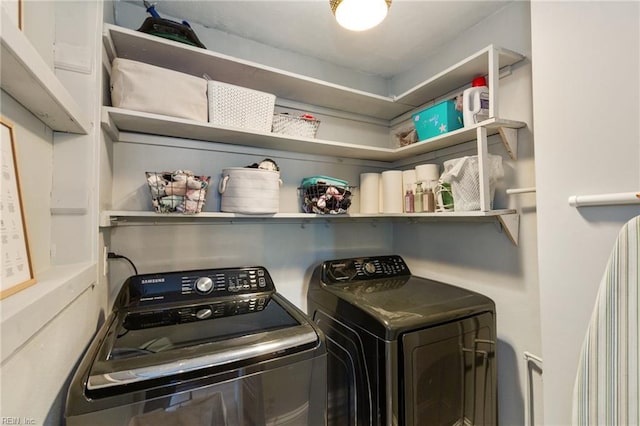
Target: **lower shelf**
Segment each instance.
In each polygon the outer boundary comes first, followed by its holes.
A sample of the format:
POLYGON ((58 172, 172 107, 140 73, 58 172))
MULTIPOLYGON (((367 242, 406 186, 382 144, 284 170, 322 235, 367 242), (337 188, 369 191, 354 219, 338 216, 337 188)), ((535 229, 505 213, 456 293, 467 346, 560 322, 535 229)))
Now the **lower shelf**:
POLYGON ((247 214, 216 212, 205 212, 194 215, 188 215, 175 213, 169 214, 160 214, 150 211, 105 211, 101 212, 100 227, 107 227, 125 225, 162 225, 215 223, 280 222, 308 223, 317 222, 388 222, 392 221, 413 223, 441 221, 478 222, 497 222, 514 245, 518 245, 519 216, 515 210, 503 209, 503 210, 456 212, 421 213, 381 214, 363 214, 359 213, 336 215, 326 215, 299 213, 247 214))
POLYGON ((2 339, 0 354, 0 360, 3 362, 13 354, 32 337, 48 324, 78 297, 97 282, 97 264, 92 262, 76 264, 53 266, 47 270, 35 274, 37 283, 1 301, 0 320, 2 339))

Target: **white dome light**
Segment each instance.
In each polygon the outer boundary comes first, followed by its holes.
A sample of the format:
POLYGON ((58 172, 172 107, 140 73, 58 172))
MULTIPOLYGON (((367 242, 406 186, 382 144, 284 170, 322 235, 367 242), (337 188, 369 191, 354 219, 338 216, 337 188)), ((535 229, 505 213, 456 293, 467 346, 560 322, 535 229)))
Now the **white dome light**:
POLYGON ((384 20, 387 14, 391 1, 387 0, 332 0, 330 3, 338 23, 345 28, 354 31, 363 31, 374 27, 384 20))

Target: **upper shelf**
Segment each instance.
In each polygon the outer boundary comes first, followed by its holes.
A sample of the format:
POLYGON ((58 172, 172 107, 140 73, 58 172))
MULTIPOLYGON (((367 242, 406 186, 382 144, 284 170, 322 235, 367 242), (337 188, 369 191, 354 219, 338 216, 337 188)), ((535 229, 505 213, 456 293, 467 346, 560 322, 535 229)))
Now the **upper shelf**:
POLYGON ((88 134, 91 127, 90 119, 86 115, 25 36, 11 20, 2 7, 0 33, 1 57, 0 78, 1 88, 15 99, 54 131, 82 134, 88 134))
POLYGON ((490 52, 496 52, 500 68, 511 65, 523 59, 520 54, 491 45, 461 61, 397 97, 377 95, 240 59, 105 23, 103 41, 110 60, 119 57, 143 62, 200 77, 206 74, 216 80, 271 93, 280 98, 388 120, 395 118, 443 95, 466 85, 475 76, 488 74, 490 52))
POLYGON ((331 156, 391 162, 438 150, 447 147, 474 140, 478 128, 483 127, 487 129, 487 135, 500 134, 508 152, 513 156, 517 146, 516 135, 509 136, 505 129, 516 129, 526 126, 521 122, 493 118, 472 126, 460 129, 432 138, 399 148, 384 148, 310 138, 298 138, 281 134, 249 131, 242 129, 215 126, 209 123, 149 113, 134 111, 111 107, 103 107, 102 126, 115 141, 119 140, 118 131, 124 131, 215 142, 320 155, 325 155, 330 152, 331 156))

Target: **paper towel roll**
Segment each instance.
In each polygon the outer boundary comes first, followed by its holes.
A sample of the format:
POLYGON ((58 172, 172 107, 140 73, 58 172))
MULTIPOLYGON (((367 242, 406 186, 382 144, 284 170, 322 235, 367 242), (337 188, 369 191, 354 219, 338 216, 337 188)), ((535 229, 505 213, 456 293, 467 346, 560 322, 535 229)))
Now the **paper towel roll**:
POLYGON ((408 169, 410 170, 405 170, 402 172, 403 176, 403 184, 402 188, 403 194, 407 189, 411 189, 415 194, 416 186, 416 173, 415 169, 408 169))
POLYGON ((379 189, 378 193, 379 195, 378 197, 379 201, 379 205, 378 209, 379 213, 382 213, 383 211, 383 204, 382 179, 382 175, 380 175, 379 184, 379 189))
POLYGON ((382 173, 382 206, 383 204, 382 213, 403 213, 403 192, 402 181, 403 175, 402 171, 386 171, 382 173))
POLYGON ((416 179, 418 181, 435 180, 439 180, 439 165, 435 164, 423 164, 415 167, 416 179))
POLYGON ((439 165, 435 164, 423 164, 415 167, 416 179, 417 182, 423 182, 427 185, 423 185, 423 188, 426 188, 428 184, 432 189, 434 185, 438 180, 440 175, 439 172, 439 165))
POLYGON ((380 213, 380 177, 382 176, 378 173, 364 173, 360 175, 360 213, 380 213))

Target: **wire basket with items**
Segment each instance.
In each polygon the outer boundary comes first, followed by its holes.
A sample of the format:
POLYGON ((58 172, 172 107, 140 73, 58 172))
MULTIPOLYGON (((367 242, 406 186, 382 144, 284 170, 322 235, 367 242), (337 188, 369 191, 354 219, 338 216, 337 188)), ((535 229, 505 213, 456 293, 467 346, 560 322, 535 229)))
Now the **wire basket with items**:
POLYGON ((156 213, 173 213, 196 214, 201 212, 206 200, 206 194, 210 181, 210 176, 196 176, 193 172, 185 170, 178 170, 171 172, 145 172, 152 199, 152 203, 156 213))
POLYGON ((354 187, 348 185, 348 182, 343 180, 325 176, 313 176, 304 178, 299 189, 302 200, 302 211, 306 213, 325 214, 346 214, 351 203, 351 195, 354 187))
POLYGON ((308 114, 302 114, 297 116, 292 114, 284 113, 278 113, 273 115, 272 132, 298 137, 315 138, 320 122, 321 121, 308 114))

